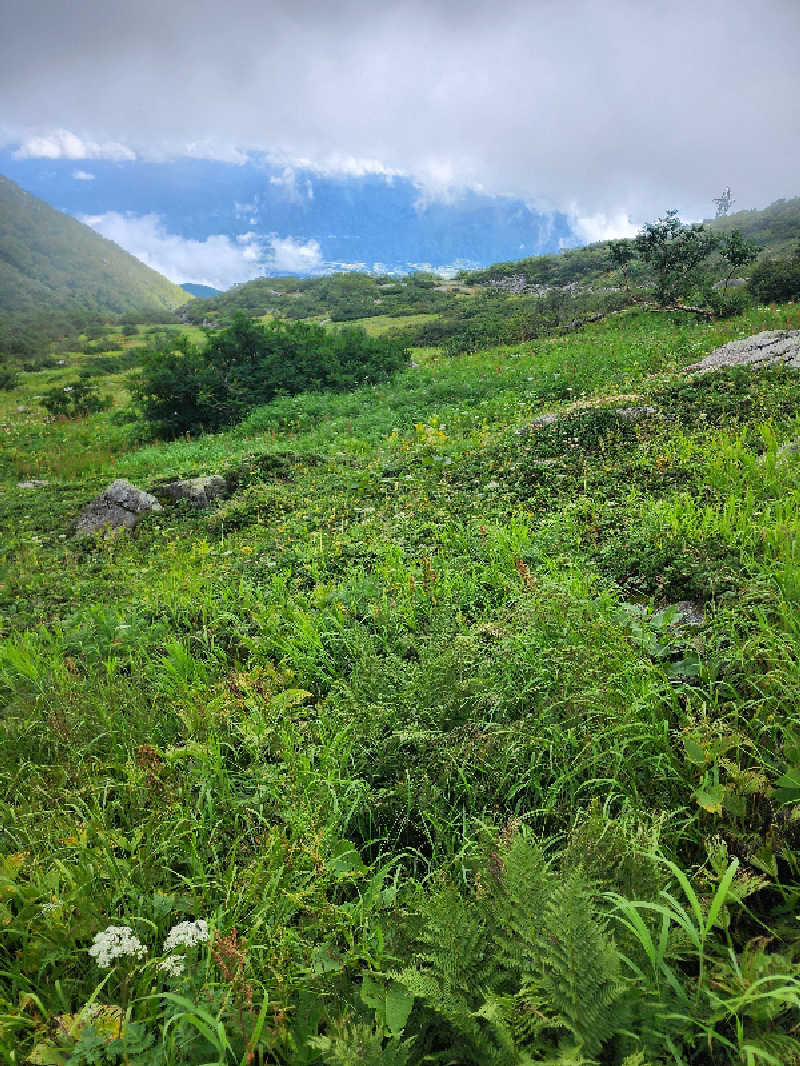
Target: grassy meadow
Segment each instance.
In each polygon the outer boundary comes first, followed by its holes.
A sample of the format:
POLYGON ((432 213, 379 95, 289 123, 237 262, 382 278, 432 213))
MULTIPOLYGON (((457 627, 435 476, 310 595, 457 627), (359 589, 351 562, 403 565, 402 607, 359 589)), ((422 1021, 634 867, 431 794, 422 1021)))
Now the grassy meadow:
POLYGON ((267 1064, 658 1066, 800 1064, 800 451, 783 445, 800 438, 800 374, 783 368, 740 369, 691 378, 680 370, 728 340, 800 322, 800 306, 784 304, 710 324, 670 314, 624 311, 573 334, 448 359, 427 348, 388 383, 347 393, 278 398, 226 433, 149 444, 126 418, 128 369, 93 378, 112 405, 86 418, 51 420, 36 401, 93 358, 21 376, 16 390, 0 393, 0 690, 0 1058, 10 1064, 267 1064), (214 473, 230 478, 232 496, 205 512, 174 503, 114 540, 76 541, 70 528, 81 509, 117 476, 146 489, 176 477, 214 473), (689 626, 675 605, 688 600, 703 622, 689 626), (562 417, 534 431, 515 433, 549 411, 562 417), (105 967, 97 936, 118 945, 105 967), (632 419, 616 414, 622 406, 655 409, 632 419))

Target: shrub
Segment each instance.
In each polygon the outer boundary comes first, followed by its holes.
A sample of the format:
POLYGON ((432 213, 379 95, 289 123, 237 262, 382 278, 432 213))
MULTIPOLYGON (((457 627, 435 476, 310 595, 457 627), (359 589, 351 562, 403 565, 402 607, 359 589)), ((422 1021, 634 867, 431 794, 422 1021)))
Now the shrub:
POLYGON ((84 417, 91 413, 95 413, 108 407, 110 403, 108 399, 99 395, 96 385, 90 383, 87 376, 81 374, 81 379, 66 385, 56 387, 48 391, 41 399, 41 404, 52 416, 73 417, 84 417))
POLYGON ((752 272, 749 284, 750 290, 759 302, 766 304, 773 302, 784 302, 800 298, 800 245, 792 257, 782 259, 768 260, 758 264, 752 272))
POLYGON ((7 366, 0 366, 0 391, 10 391, 17 387, 18 380, 16 372, 11 368, 7 366))
POLYGON ((171 437, 187 431, 213 431, 241 420, 249 410, 280 395, 327 389, 341 391, 380 381, 407 363, 409 354, 397 340, 368 337, 364 330, 348 329, 329 331, 316 324, 273 321, 262 325, 239 314, 229 328, 209 336, 203 346, 195 345, 186 337, 163 336, 143 354, 143 371, 134 385, 134 399, 155 430, 171 437))

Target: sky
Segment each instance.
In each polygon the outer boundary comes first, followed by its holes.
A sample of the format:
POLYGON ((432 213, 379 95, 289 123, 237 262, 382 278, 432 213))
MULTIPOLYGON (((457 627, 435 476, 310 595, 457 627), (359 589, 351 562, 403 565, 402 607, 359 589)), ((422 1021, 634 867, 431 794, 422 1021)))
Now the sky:
POLYGON ((228 262, 219 279, 250 271, 274 272, 279 266, 312 273, 349 261, 339 245, 350 236, 358 244, 360 219, 383 217, 386 236, 416 220, 395 260, 370 242, 352 262, 429 263, 438 267, 514 249, 497 235, 517 211, 522 219, 520 244, 533 248, 625 235, 673 206, 687 219, 709 216, 712 198, 729 184, 741 209, 796 195, 800 158, 800 1, 764 0, 749 4, 715 0, 381 0, 227 0, 71 0, 0 1, 0 170, 37 194, 51 181, 50 197, 121 243, 138 244, 181 274, 193 260, 228 262), (462 250, 452 239, 440 255, 433 240, 418 242, 427 220, 434 231, 484 211, 489 234, 485 249, 474 235, 462 250), (184 181, 204 174, 203 165, 217 168, 192 225, 170 206, 184 181), (237 188, 256 185, 260 196, 252 225, 234 218, 237 188), (338 204, 330 219, 319 219, 322 193, 338 204), (279 193, 286 210, 268 211, 279 193), (120 181, 116 199, 108 193, 116 174, 120 181))

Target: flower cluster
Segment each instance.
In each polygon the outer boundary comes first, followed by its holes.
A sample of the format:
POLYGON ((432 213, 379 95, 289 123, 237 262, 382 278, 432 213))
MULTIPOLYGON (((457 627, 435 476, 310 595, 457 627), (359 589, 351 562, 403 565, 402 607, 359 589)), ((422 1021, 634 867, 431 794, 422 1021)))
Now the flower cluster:
POLYGON ((88 950, 89 955, 94 958, 101 969, 110 969, 118 960, 129 956, 138 959, 143 958, 147 950, 135 935, 130 927, 111 925, 105 930, 96 934, 92 945, 88 950))
POLYGON ((190 948, 200 943, 208 941, 209 937, 207 922, 201 919, 194 921, 186 921, 176 924, 169 932, 164 943, 163 951, 166 955, 177 947, 182 946, 186 948, 190 948))
POLYGON ((185 955, 170 955, 158 964, 158 968, 169 977, 179 977, 184 973, 185 967, 185 955))

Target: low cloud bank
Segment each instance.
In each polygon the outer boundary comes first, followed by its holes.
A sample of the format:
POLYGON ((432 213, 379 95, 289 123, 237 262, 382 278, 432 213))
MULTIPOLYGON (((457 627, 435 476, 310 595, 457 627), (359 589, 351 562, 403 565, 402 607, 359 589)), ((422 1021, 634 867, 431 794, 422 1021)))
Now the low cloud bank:
POLYGON ((240 233, 234 240, 224 234, 213 234, 202 240, 191 239, 169 232, 160 216, 153 214, 139 215, 112 211, 97 215, 83 215, 81 220, 103 236, 113 241, 144 263, 178 284, 193 282, 224 290, 265 273, 321 272, 324 268, 321 248, 316 240, 303 241, 275 235, 263 237, 253 232, 240 233))

